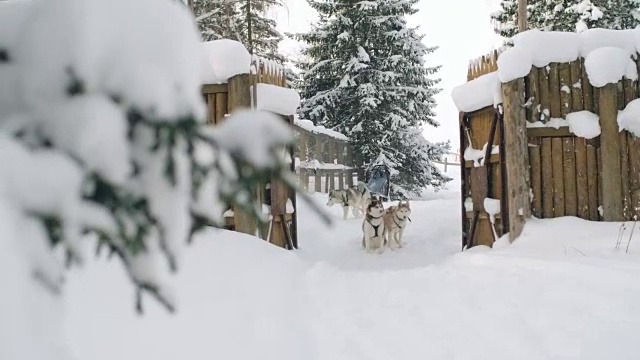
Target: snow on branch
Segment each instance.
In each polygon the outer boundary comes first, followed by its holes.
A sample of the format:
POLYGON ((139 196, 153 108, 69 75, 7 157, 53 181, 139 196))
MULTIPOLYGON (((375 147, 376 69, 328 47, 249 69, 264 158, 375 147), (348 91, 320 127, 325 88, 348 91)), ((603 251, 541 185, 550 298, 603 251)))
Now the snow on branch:
MULTIPOLYGON (((222 226, 227 202, 239 206, 258 219, 263 214, 251 195, 256 186, 269 177, 294 187, 289 162, 282 154, 293 139, 293 130, 272 114, 260 112, 234 112, 222 127, 213 129, 204 124, 206 109, 201 94, 203 49, 192 13, 175 0, 51 0, 0 2, 0 134, 0 274, 12 274, 2 294, 7 305, 0 307, 0 319, 12 318, 31 321, 24 329, 40 328, 43 320, 48 324, 42 333, 14 332, 14 324, 0 320, 0 333, 9 335, 0 341, 0 354, 10 353, 8 359, 52 359, 65 341, 49 340, 62 333, 57 299, 49 295, 60 293, 66 265, 80 265, 87 260, 87 244, 110 251, 122 263, 138 294, 138 309, 142 311, 142 293, 150 295, 172 312, 178 306, 170 284, 182 263, 182 252, 197 232, 207 226, 222 226), (14 343, 27 347, 35 353, 11 352, 14 343), (44 285, 34 289, 26 280, 44 285)), ((218 80, 248 71, 251 60, 236 43, 225 41, 206 48, 218 80)))

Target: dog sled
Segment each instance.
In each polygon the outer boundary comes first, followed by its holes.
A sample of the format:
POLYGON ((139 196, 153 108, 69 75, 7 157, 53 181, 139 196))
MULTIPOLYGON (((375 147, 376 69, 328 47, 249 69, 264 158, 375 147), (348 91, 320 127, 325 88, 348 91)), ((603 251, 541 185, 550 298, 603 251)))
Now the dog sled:
POLYGON ((372 196, 376 196, 383 199, 385 201, 390 201, 390 171, 387 165, 376 165, 369 170, 366 177, 368 180, 366 185, 372 196))

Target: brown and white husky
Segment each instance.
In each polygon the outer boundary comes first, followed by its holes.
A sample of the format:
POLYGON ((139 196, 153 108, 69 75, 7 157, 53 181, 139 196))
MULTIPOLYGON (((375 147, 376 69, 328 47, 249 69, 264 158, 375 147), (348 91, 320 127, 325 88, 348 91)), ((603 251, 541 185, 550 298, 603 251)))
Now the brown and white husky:
POLYGON ((410 221, 411 209, 408 201, 404 202, 400 201, 397 206, 390 206, 384 213, 385 241, 386 245, 391 249, 401 248, 403 245, 402 237, 406 226, 410 221))
POLYGON ((375 251, 379 253, 384 252, 384 243, 385 223, 383 218, 385 213, 384 207, 381 199, 373 197, 368 203, 365 213, 365 218, 362 227, 363 234, 362 243, 363 247, 369 252, 375 251))

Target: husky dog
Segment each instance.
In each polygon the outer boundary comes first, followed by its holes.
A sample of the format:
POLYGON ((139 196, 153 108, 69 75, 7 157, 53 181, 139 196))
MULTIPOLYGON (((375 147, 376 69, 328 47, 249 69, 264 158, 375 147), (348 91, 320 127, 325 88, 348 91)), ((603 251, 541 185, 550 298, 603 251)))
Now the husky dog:
POLYGON ((397 206, 392 206, 387 209, 384 214, 385 236, 385 242, 390 249, 401 248, 403 245, 402 239, 405 228, 408 222, 410 222, 411 209, 408 200, 404 204, 401 200, 397 206))
POLYGON ((368 252, 375 251, 381 254, 384 250, 384 243, 385 223, 383 218, 385 213, 384 207, 381 199, 377 198, 373 198, 368 201, 368 205, 366 209, 365 218, 362 227, 363 235, 362 242, 363 246, 368 252))
POLYGON ((349 209, 350 206, 352 210, 353 216, 357 218, 362 216, 366 209, 368 202, 371 198, 371 194, 363 182, 359 182, 358 185, 345 190, 331 190, 328 195, 328 201, 326 205, 330 207, 336 204, 340 204, 343 208, 344 219, 347 220, 349 209))

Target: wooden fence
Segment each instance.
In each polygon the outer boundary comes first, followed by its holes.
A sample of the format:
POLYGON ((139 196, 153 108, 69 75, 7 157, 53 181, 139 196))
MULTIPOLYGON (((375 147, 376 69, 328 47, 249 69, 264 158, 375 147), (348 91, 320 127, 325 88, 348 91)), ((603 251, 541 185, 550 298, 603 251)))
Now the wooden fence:
MULTIPOLYGON (((267 181, 255 190, 255 197, 263 206, 264 211, 270 215, 271 219, 268 224, 261 225, 249 215, 237 208, 230 208, 225 213, 225 220, 227 229, 258 236, 278 246, 289 248, 297 248, 298 239, 297 234, 296 195, 283 184, 276 181, 267 181)), ((286 87, 286 78, 282 69, 254 58, 251 66, 255 70, 250 74, 242 74, 229 79, 226 84, 206 84, 202 86, 202 93, 207 105, 207 122, 216 125, 222 124, 225 120, 226 115, 238 109, 255 107, 257 97, 255 84, 262 83, 286 87)), ((293 116, 283 116, 283 120, 293 125, 293 116)), ((292 161, 292 172, 294 171, 293 164, 293 146, 289 150, 292 161)))
MULTIPOLYGON (((501 114, 493 106, 460 115, 460 127, 461 159, 466 148, 481 149, 488 142, 498 147, 498 152, 488 156, 484 167, 467 160, 462 168, 463 246, 492 245, 495 238, 509 232, 512 239, 520 233, 523 221, 529 213, 539 218, 574 216, 593 221, 618 221, 639 219, 640 215, 640 139, 626 131, 619 131, 617 121, 618 111, 640 95, 637 81, 625 80, 599 88, 592 87, 585 70, 583 58, 569 63, 553 63, 543 68, 534 67, 526 77, 502 85, 503 101, 501 114), (549 126, 550 121, 557 122, 570 114, 586 110, 599 116, 601 135, 591 139, 576 136, 561 120, 559 129, 549 126), (499 199, 501 207, 493 225, 483 204, 484 197, 499 199)), ((469 72, 468 81, 496 70, 497 51, 473 63, 469 72)))
POLYGON ((294 156, 299 160, 296 169, 301 187, 310 192, 328 192, 335 189, 344 189, 353 185, 363 178, 361 163, 354 157, 351 143, 345 138, 338 138, 319 131, 315 131, 311 125, 303 126, 299 123, 296 127, 297 144, 294 150, 294 156))

